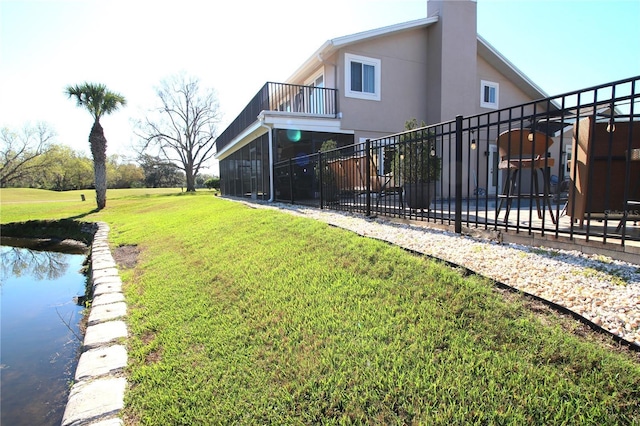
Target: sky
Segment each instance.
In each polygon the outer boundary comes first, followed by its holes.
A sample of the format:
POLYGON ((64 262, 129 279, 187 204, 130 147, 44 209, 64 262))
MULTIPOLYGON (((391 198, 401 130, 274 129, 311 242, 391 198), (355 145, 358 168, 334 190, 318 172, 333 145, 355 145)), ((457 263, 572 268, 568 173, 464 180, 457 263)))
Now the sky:
MULTIPOLYGON (((138 141, 133 132, 133 123, 159 102, 155 90, 163 79, 182 72, 200 79, 201 85, 217 92, 222 119, 217 133, 222 132, 267 81, 283 82, 328 39, 426 17, 427 0, 325 0, 319 3, 296 0, 244 0, 220 1, 183 0, 0 0, 0 126, 18 130, 28 124, 47 122, 57 134, 56 141, 89 155, 88 137, 92 124, 92 117, 64 94, 64 87, 89 81, 105 84, 109 90, 123 94, 128 106, 101 119, 108 143, 107 154, 133 159, 135 152, 132 148, 138 141)), ((477 0, 478 33, 544 91, 551 96, 640 74, 640 0, 477 0)), ((209 172, 217 174, 217 166, 211 162, 209 172)))

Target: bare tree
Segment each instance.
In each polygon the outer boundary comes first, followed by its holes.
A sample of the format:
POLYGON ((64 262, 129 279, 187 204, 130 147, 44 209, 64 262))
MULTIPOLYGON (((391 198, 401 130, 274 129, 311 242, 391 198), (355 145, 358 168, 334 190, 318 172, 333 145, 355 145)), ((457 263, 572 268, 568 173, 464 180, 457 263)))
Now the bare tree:
POLYGON ((37 169, 45 166, 41 161, 37 161, 37 159, 48 152, 52 149, 51 143, 55 137, 55 133, 48 124, 40 122, 35 125, 25 125, 21 132, 17 133, 7 128, 0 129, 0 187, 5 187, 12 182, 19 180, 32 173, 37 169))
POLYGON ((157 94, 160 100, 160 106, 149 112, 146 118, 139 123, 139 135, 144 141, 141 152, 162 157, 175 165, 185 173, 187 191, 195 191, 195 179, 200 170, 213 155, 217 126, 220 120, 218 99, 213 89, 201 89, 199 79, 194 77, 180 74, 162 81, 157 90, 157 94))

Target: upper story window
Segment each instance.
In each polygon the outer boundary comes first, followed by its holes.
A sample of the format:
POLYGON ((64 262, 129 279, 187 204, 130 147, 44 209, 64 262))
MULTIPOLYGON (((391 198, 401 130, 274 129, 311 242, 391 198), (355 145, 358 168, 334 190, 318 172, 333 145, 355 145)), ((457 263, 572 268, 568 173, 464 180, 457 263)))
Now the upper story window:
POLYGON ((374 100, 380 100, 380 88, 381 60, 346 53, 345 56, 345 96, 356 98, 374 100))
POLYGON ((498 109, 499 105, 499 85, 498 83, 482 80, 481 81, 481 107, 494 109, 498 109))

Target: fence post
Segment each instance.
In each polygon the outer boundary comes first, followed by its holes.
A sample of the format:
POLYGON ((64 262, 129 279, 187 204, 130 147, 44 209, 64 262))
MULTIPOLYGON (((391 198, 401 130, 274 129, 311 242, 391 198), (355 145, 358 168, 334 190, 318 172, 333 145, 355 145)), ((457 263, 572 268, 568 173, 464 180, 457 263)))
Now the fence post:
POLYGON ((323 166, 322 161, 323 156, 321 150, 318 154, 318 175, 319 179, 318 184, 319 184, 320 202, 320 209, 323 209, 324 191, 323 178, 324 170, 323 166))
POLYGON ((371 162, 370 145, 370 140, 368 137, 365 142, 365 162, 366 160, 365 169, 365 175, 366 181, 365 185, 366 191, 366 215, 367 217, 371 216, 371 170, 370 166, 371 162))
POLYGON ((455 135, 456 143, 456 162, 455 185, 455 233, 461 234, 462 230, 462 161, 463 157, 462 144, 463 139, 462 132, 462 128, 463 116, 459 114, 456 118, 456 131, 455 135))

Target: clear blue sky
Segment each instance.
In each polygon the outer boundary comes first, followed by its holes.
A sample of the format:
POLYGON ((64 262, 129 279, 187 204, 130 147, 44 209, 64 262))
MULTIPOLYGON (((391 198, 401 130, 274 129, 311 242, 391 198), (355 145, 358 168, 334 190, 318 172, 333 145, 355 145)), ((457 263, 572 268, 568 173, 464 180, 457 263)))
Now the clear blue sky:
MULTIPOLYGON (((46 121, 57 131, 59 142, 87 153, 91 117, 63 95, 65 85, 90 81, 103 83, 126 97, 130 105, 102 120, 108 142, 108 154, 131 155, 129 148, 135 141, 130 121, 140 117, 157 101, 153 90, 163 78, 182 71, 199 77, 205 86, 216 88, 224 118, 220 133, 266 81, 284 81, 328 39, 420 18, 426 17, 426 0, 327 0, 320 2, 293 0, 250 0, 218 1, 182 0, 101 0, 0 0, 0 125, 18 129, 28 122, 46 121)), ((640 0, 556 0, 478 0, 478 32, 548 94, 553 95, 614 80, 640 75, 640 0)))

